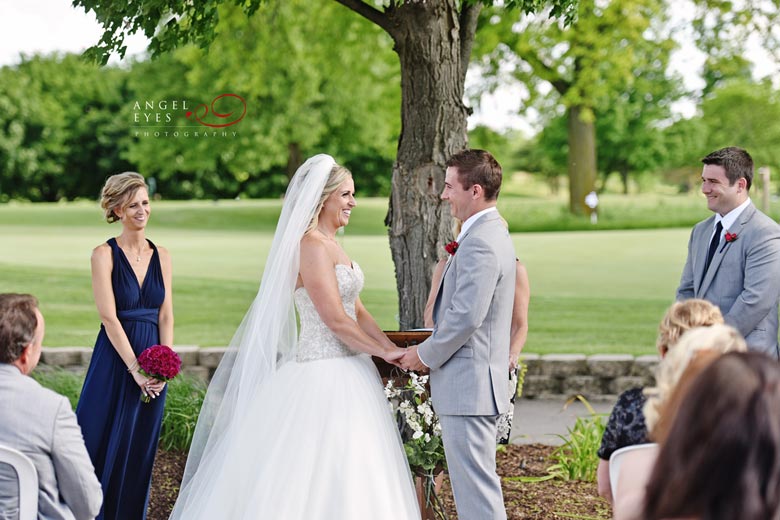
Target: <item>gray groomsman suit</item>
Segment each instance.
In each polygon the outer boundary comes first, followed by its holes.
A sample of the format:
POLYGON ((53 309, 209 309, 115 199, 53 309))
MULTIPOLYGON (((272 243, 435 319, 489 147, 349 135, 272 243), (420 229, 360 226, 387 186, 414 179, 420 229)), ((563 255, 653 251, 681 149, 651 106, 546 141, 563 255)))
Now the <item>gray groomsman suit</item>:
MULTIPOLYGON (((14 365, 0 363, 0 443, 22 452, 30 458, 37 470, 39 484, 38 519, 82 520, 96 518, 102 503, 102 490, 84 444, 82 433, 70 404, 65 397, 41 386, 33 379, 25 375, 14 365)), ((0 518, 4 518, 5 501, 17 491, 15 476, 9 466, 0 464, 0 518)))
POLYGON ((433 405, 440 418, 448 467, 459 518, 463 520, 504 520, 506 516, 499 479, 495 471, 496 419, 509 408, 508 372, 510 331, 516 272, 514 248, 506 228, 497 212, 493 211, 479 217, 461 238, 457 252, 449 260, 445 268, 433 310, 434 330, 431 337, 420 345, 418 352, 421 359, 431 370, 430 380, 433 405))
POLYGON ((706 299, 719 307, 727 324, 734 326, 745 338, 750 349, 764 352, 777 359, 780 354, 778 347, 778 301, 780 297, 780 226, 750 203, 739 216, 729 232, 737 235, 737 239, 729 243, 721 238, 706 274, 704 267, 711 237, 715 226, 715 215, 697 224, 692 231, 688 247, 688 256, 677 292, 677 300, 696 298, 706 299))

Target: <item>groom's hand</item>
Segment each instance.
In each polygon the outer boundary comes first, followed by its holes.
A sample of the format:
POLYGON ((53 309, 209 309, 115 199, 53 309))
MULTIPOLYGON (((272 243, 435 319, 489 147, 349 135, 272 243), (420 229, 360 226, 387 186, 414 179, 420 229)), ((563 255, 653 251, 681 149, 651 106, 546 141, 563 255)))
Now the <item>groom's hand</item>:
POLYGON ((405 354, 400 359, 401 366, 405 369, 420 372, 426 371, 427 367, 422 362, 418 354, 418 347, 415 345, 407 348, 405 354))

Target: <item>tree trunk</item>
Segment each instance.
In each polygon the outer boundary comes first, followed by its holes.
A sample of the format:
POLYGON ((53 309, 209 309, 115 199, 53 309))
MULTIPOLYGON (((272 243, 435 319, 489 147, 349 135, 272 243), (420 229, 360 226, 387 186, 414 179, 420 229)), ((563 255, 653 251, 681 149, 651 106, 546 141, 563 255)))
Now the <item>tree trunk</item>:
POLYGON ((627 168, 622 168, 620 171, 620 175, 623 187, 623 194, 628 196, 629 192, 629 172, 627 168))
POLYGON ((442 202, 439 196, 443 188, 446 159, 467 147, 467 109, 463 103, 464 84, 462 76, 461 44, 459 15, 456 0, 406 1, 391 13, 390 19, 395 30, 391 32, 401 64, 402 98, 402 127, 397 156, 393 169, 391 198, 386 223, 389 227, 390 246, 395 267, 399 302, 399 328, 404 329, 421 327, 433 267, 441 254, 443 244, 453 239, 449 205, 442 202))
POLYGON ((569 152, 568 156, 569 162, 568 171, 570 186, 570 213, 577 215, 588 214, 589 210, 585 204, 585 196, 594 189, 596 176, 595 124, 583 118, 584 106, 571 106, 568 112, 568 132, 569 152))
POLYGON ((286 168, 286 173, 289 181, 291 180, 294 174, 304 161, 303 155, 301 150, 300 143, 296 142, 288 143, 288 158, 286 168))

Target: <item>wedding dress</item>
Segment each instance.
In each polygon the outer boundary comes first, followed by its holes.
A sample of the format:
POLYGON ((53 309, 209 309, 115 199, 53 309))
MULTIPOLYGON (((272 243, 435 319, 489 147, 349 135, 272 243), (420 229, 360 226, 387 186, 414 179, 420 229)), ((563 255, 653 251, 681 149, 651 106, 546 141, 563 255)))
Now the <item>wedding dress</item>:
MULTIPOLYGON (((376 368, 368 354, 358 353, 345 346, 322 321, 304 286, 294 290, 299 260, 296 255, 292 260, 273 248, 268 261, 279 260, 277 275, 265 280, 274 265, 267 265, 259 295, 233 341, 240 345, 223 360, 209 390, 199 421, 180 494, 171 517, 184 520, 223 518, 233 520, 409 520, 421 518, 408 463, 376 368), (277 316, 286 305, 286 290, 278 290, 269 301, 268 287, 286 275, 284 284, 299 313, 300 335, 288 336, 298 328, 277 316), (277 343, 290 349, 278 350, 277 343)), ((359 265, 334 266, 341 301, 347 314, 355 320, 355 303, 365 279, 359 265)), ((300 252, 297 243, 292 253, 300 252)))

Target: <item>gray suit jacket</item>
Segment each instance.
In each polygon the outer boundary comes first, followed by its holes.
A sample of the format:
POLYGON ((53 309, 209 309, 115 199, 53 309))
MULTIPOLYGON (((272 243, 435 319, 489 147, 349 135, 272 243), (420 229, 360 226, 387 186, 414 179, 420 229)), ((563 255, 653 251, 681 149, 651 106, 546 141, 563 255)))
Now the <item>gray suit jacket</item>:
POLYGON ((780 297, 780 225, 761 212, 751 203, 741 214, 729 232, 737 234, 737 240, 728 243, 722 238, 707 272, 703 272, 710 240, 714 227, 714 215, 696 225, 691 234, 688 247, 688 255, 677 293, 677 300, 692 298, 703 298, 718 306, 721 310, 727 323, 738 329, 751 349, 764 352, 776 358, 780 355, 778 348, 778 301, 780 297))
POLYGON ((516 260, 513 244, 506 228, 497 211, 482 216, 472 225, 461 239, 457 252, 449 260, 445 268, 434 307, 434 330, 431 337, 419 345, 419 356, 431 369, 430 380, 433 404, 438 414, 449 415, 494 415, 506 412, 509 407, 508 369, 511 316, 514 299, 516 260))
MULTIPOLYGON (((23 375, 14 365, 0 363, 0 443, 19 450, 30 458, 36 467, 39 482, 38 519, 92 519, 99 513, 102 502, 102 491, 86 449, 81 430, 68 400, 63 396, 41 386, 33 378, 23 375)), ((8 465, 0 465, 0 497, 7 496, 16 489, 15 480, 12 485, 8 479, 8 465)))

